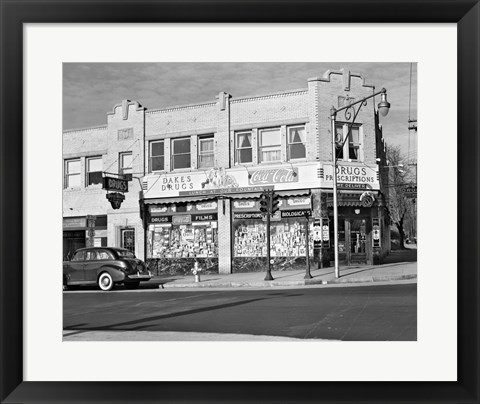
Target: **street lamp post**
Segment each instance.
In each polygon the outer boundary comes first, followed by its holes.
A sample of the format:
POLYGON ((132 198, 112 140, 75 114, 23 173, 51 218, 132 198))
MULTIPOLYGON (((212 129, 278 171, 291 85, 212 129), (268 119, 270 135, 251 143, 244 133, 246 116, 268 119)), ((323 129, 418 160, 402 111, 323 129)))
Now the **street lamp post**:
POLYGON ((334 246, 334 265, 335 277, 339 279, 338 250, 338 216, 337 193, 337 166, 336 143, 336 117, 338 112, 345 111, 345 117, 348 122, 353 114, 353 120, 349 125, 347 135, 342 144, 342 150, 344 144, 349 138, 352 127, 362 107, 363 106, 367 105, 367 100, 381 94, 381 100, 378 106, 379 113, 384 117, 387 115, 390 108, 390 104, 387 100, 386 88, 383 88, 382 90, 369 96, 365 97, 360 100, 338 109, 332 106, 330 111, 332 142, 333 177, 333 204, 334 238, 333 242, 334 246))

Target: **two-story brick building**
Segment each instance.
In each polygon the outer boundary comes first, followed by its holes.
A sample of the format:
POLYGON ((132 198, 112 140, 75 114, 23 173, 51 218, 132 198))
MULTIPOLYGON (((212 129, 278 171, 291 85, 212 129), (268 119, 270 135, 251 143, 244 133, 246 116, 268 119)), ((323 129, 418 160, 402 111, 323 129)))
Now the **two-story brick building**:
MULTIPOLYGON (((205 103, 147 110, 135 102, 125 101, 108 114, 107 126, 64 132, 65 189, 64 194, 64 253, 70 251, 83 243, 106 244, 129 248, 161 269, 179 266, 189 269, 197 259, 206 267, 223 273, 264 269, 266 253, 266 225, 258 204, 263 190, 272 188, 280 200, 280 209, 271 220, 271 255, 275 261, 274 268, 285 268, 305 260, 306 253, 324 261, 330 261, 333 175, 330 108, 371 95, 374 90, 362 77, 342 70, 326 72, 322 77, 310 79, 306 88, 265 95, 236 98, 221 91, 214 100, 205 103), (125 201, 119 210, 110 209, 100 184, 104 172, 114 174, 131 173, 133 177, 125 201), (96 216, 94 231, 88 228, 88 216, 96 216), (322 238, 324 249, 318 248, 322 238)), ((384 147, 373 101, 362 108, 351 131, 350 139, 340 146, 347 133, 348 116, 338 116, 336 130, 338 166, 339 244, 340 258, 344 262, 373 263, 382 258, 389 247, 386 215, 381 196, 378 163, 384 147)))

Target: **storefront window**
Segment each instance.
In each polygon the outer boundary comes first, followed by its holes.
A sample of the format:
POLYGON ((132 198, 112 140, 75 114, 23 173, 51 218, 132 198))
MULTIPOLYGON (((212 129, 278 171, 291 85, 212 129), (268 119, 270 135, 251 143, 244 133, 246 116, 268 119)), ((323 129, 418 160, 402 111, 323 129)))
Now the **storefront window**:
POLYGON ((148 230, 148 258, 197 258, 218 257, 217 232, 217 221, 213 222, 199 222, 191 224, 181 225, 162 225, 150 224, 148 230))
MULTIPOLYGON (((271 227, 271 255, 279 257, 291 257, 306 256, 306 224, 305 220, 300 219, 283 219, 282 222, 274 222, 271 227)), ((313 223, 310 223, 310 255, 313 255, 313 241, 312 237, 313 229, 313 223)))
POLYGON ((248 219, 246 220, 236 220, 234 223, 234 257, 259 257, 266 256, 266 225, 260 220, 248 219))
MULTIPOLYGON (((271 257, 299 257, 306 256, 306 220, 294 218, 288 219, 285 218, 278 222, 271 222, 270 233, 270 241, 271 257)), ((234 221, 234 257, 259 257, 266 256, 266 223, 261 220, 252 219, 234 221)), ((313 256, 313 222, 310 222, 310 233, 309 242, 310 256, 313 256)))

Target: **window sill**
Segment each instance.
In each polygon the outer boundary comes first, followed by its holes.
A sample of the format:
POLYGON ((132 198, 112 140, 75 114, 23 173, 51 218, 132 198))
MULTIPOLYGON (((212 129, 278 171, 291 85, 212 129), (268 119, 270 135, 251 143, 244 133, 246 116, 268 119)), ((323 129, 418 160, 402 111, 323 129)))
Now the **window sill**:
POLYGON ((259 165, 265 166, 270 165, 276 165, 281 164, 286 162, 284 161, 279 160, 279 161, 260 162, 259 161, 259 165))
POLYGON ((173 174, 174 173, 188 173, 196 171, 198 169, 192 168, 184 168, 180 169, 175 169, 170 171, 169 173, 173 174))
POLYGON ((345 159, 339 159, 337 160, 337 164, 340 163, 344 163, 357 164, 362 163, 363 165, 364 161, 362 160, 345 159))

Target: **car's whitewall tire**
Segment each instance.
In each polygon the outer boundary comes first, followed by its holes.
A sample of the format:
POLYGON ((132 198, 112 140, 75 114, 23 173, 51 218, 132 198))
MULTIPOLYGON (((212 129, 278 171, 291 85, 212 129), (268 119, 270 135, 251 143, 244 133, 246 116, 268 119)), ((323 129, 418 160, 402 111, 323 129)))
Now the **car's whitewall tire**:
POLYGON ((104 272, 99 275, 98 281, 98 285, 100 289, 104 291, 108 291, 112 289, 114 285, 113 279, 111 275, 107 272, 104 272))

